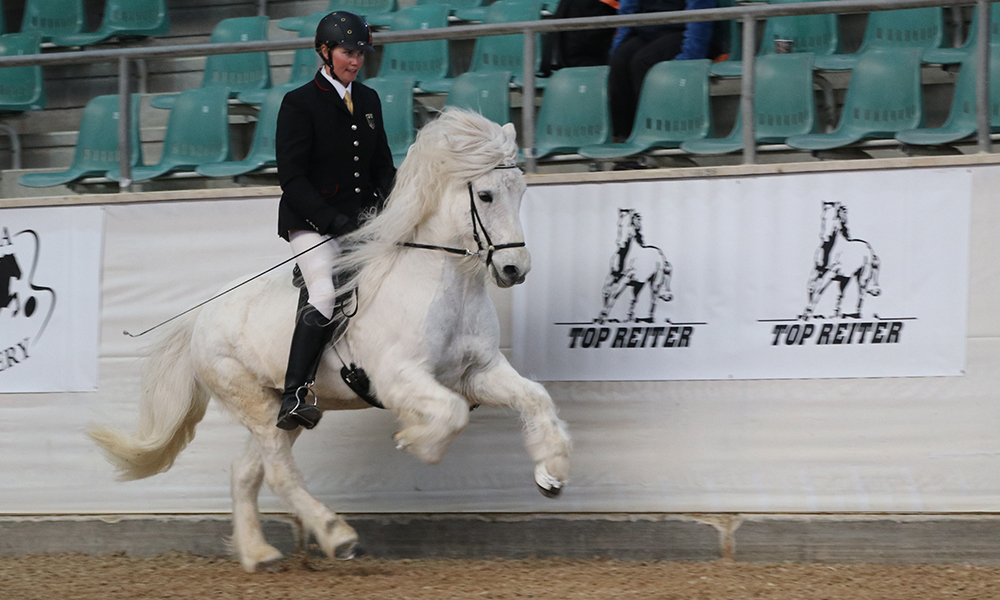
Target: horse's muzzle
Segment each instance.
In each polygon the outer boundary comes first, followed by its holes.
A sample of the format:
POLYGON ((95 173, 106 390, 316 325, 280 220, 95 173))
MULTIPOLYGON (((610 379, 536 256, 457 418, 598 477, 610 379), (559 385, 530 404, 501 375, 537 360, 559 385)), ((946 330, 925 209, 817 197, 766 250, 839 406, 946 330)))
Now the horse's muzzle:
POLYGON ((491 269, 494 279, 499 287, 504 288, 508 288, 518 284, 523 283, 528 270, 513 264, 499 265, 495 263, 491 265, 491 269))

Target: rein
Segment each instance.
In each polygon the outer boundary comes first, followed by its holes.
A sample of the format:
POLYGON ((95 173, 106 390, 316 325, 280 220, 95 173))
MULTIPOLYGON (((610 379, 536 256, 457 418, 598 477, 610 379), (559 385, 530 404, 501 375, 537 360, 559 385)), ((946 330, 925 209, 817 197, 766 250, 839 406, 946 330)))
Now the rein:
MULTIPOLYGON (((525 247, 525 242, 518 242, 494 245, 479 214, 475 204, 475 196, 471 181, 467 185, 470 201, 470 210, 473 228, 473 236, 478 248, 478 252, 465 248, 459 248, 410 242, 398 242, 399 246, 418 249, 442 251, 462 256, 481 256, 484 248, 487 252, 485 263, 489 267, 492 263, 492 256, 495 251, 512 248, 525 247), (479 230, 482 230, 482 236, 485 240, 485 247, 480 235, 479 230)), ((506 169, 517 168, 516 165, 502 165, 494 168, 498 169, 506 169)))

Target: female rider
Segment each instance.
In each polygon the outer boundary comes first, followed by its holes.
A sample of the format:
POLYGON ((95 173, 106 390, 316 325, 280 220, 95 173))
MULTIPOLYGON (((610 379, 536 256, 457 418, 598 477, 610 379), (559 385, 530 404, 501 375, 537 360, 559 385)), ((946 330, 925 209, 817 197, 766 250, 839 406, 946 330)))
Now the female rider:
POLYGON ((295 255, 314 247, 296 260, 305 285, 293 333, 277 426, 287 430, 315 427, 321 416, 311 389, 323 349, 331 338, 336 294, 332 277, 333 265, 340 251, 336 238, 359 228, 361 221, 377 212, 391 188, 395 171, 383 124, 380 100, 375 91, 355 80, 364 63, 365 53, 372 51, 370 27, 360 16, 344 11, 333 12, 322 19, 316 28, 315 47, 324 64, 312 81, 286 94, 279 112, 275 142, 278 173, 282 194, 279 205, 278 234, 289 242, 295 255))

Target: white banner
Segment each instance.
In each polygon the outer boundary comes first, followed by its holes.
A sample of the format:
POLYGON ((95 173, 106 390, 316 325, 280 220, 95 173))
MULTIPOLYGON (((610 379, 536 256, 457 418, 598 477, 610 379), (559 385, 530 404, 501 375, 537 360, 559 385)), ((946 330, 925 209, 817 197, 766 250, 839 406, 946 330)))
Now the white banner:
POLYGON ((733 179, 662 181, 529 187, 522 216, 534 268, 514 295, 513 360, 521 372, 541 380, 749 379, 960 375, 965 365, 971 177, 969 169, 950 169, 786 175, 733 179))
POLYGON ((61 207, 0 210, 0 393, 32 392, 93 391, 97 385, 98 346, 100 311, 100 275, 103 228, 103 210, 98 207, 61 207))

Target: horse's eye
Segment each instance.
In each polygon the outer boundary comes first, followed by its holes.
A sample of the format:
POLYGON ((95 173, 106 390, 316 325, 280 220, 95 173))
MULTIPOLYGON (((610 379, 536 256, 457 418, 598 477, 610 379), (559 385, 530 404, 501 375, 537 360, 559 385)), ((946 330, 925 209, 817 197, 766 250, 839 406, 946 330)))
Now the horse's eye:
POLYGON ((493 196, 492 192, 486 191, 482 191, 478 193, 478 196, 482 202, 487 203, 491 203, 493 200, 493 196))

